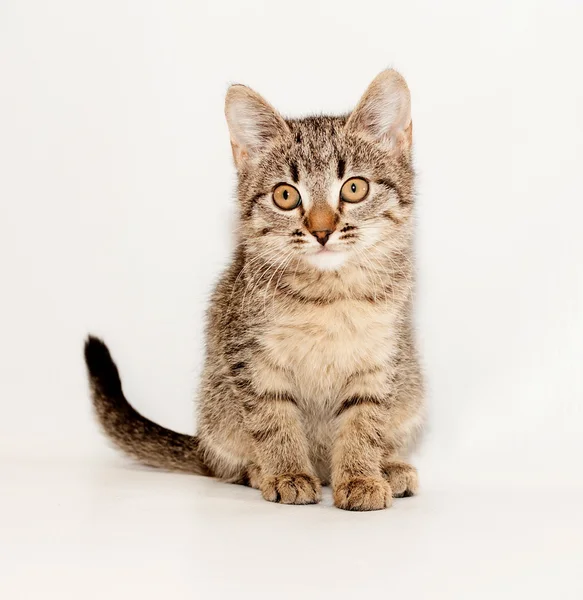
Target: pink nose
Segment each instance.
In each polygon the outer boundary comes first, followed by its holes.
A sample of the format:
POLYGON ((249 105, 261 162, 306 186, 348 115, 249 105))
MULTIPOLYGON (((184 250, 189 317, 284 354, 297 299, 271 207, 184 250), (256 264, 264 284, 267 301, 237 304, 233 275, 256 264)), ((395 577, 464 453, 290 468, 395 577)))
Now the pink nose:
POLYGON ((311 231, 310 233, 316 237, 318 242, 323 246, 326 244, 329 238, 333 231, 325 229, 327 230, 321 230, 311 231))

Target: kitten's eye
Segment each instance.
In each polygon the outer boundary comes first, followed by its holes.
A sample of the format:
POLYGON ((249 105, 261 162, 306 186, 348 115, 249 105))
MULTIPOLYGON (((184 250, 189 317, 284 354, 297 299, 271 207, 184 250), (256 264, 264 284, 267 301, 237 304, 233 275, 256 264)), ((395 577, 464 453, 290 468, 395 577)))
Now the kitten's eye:
POLYGON ((361 178, 351 178, 344 183, 341 189, 340 196, 342 201, 347 202, 354 203, 362 201, 368 195, 369 185, 367 181, 361 178))
POLYGON ((273 200, 278 207, 284 210, 291 210, 297 208, 301 202, 301 198, 297 189, 290 185, 286 184, 280 184, 274 189, 273 196, 273 200))

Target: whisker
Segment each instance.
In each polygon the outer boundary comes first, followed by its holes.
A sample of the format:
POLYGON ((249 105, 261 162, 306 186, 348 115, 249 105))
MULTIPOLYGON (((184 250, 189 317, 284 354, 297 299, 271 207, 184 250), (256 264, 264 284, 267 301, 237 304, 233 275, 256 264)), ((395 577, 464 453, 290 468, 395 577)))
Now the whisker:
POLYGON ((252 295, 257 287, 261 284, 264 274, 268 273, 269 269, 273 267, 273 262, 276 261, 286 253, 286 249, 281 249, 276 252, 266 260, 266 264, 260 268, 257 278, 251 276, 245 288, 241 307, 243 311, 245 308, 245 304, 249 288, 249 286, 252 286, 250 291, 252 295))
POLYGON ((278 264, 267 283, 265 287, 264 297, 263 312, 266 313, 267 297, 267 293, 269 290, 270 284, 274 277, 282 266, 285 268, 285 266, 289 260, 293 255, 293 251, 290 250, 278 263, 278 264))
POLYGON ((244 257, 244 265, 238 274, 235 280, 232 285, 232 290, 231 294, 229 298, 229 303, 236 289, 236 285, 239 279, 244 272, 249 268, 255 264, 260 261, 260 259, 267 255, 271 252, 273 252, 273 248, 267 248, 257 256, 253 256, 251 259, 247 260, 244 257))
MULTIPOLYGON (((294 257, 294 253, 290 253, 290 256, 285 264, 282 268, 281 273, 274 287, 274 290, 272 298, 272 307, 274 306, 275 302, 275 297, 280 283, 282 278, 285 273, 285 270, 290 262, 292 261, 294 257)), ((297 267, 296 265, 296 269, 297 271, 297 267)))

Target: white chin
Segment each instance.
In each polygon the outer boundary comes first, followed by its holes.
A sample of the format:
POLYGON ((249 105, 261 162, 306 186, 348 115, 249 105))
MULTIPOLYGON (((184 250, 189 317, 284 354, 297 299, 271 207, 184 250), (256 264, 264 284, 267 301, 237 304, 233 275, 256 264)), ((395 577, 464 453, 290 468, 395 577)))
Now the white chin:
POLYGON ((337 270, 344 264, 346 257, 345 252, 337 252, 328 251, 324 252, 318 252, 307 256, 306 259, 311 265, 320 270, 327 271, 337 270))

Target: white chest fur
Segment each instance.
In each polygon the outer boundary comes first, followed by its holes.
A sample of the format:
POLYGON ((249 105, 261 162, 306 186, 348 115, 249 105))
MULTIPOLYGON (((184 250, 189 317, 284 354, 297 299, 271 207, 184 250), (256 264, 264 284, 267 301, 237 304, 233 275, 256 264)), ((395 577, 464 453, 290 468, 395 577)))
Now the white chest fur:
POLYGON ((343 300, 326 305, 306 304, 283 305, 277 312, 262 341, 272 360, 292 374, 295 391, 305 400, 318 398, 324 402, 339 393, 350 376, 359 371, 365 371, 385 364, 393 352, 395 315, 389 305, 364 301, 343 300))

